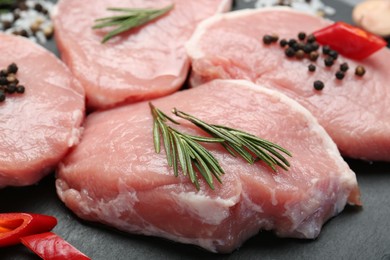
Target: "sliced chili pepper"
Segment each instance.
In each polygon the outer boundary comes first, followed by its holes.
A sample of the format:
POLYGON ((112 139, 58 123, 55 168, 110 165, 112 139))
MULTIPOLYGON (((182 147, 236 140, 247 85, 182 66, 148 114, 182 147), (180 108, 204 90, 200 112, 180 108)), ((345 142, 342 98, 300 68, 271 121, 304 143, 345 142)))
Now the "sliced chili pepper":
POLYGON ((386 42, 380 37, 356 27, 343 22, 337 22, 329 26, 319 30, 313 33, 318 43, 322 45, 327 45, 341 54, 349 58, 354 59, 360 60, 366 58, 375 52, 382 48, 386 46, 386 42))
POLYGON ((40 257, 45 260, 90 260, 90 258, 81 252, 63 239, 54 233, 50 232, 38 234, 28 236, 21 238, 21 242, 27 247, 40 257))
POLYGON ((20 243, 20 237, 26 236, 38 233, 46 232, 52 230, 56 226, 57 222, 56 218, 50 216, 38 214, 22 213, 2 213, 0 216, 0 247, 3 247, 13 245, 20 243))

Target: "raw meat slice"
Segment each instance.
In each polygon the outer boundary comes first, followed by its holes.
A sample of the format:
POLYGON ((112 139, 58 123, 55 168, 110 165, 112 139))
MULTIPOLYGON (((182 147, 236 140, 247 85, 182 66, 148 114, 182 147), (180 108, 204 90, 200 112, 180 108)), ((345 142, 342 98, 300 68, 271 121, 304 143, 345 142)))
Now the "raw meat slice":
POLYGON ((231 0, 200 0, 196 1, 176 0, 172 1, 162 0, 157 1, 131 0, 95 0, 92 5, 90 1, 68 0, 61 0, 53 18, 56 32, 56 39, 62 58, 85 88, 87 97, 87 106, 94 108, 106 108, 120 104, 155 98, 172 93, 181 87, 186 78, 189 67, 189 61, 184 46, 185 42, 189 39, 197 24, 202 20, 218 12, 230 9, 231 0), (94 19, 113 15, 105 8, 110 7, 145 8, 157 8, 167 6, 173 2, 175 7, 169 14, 154 21, 143 27, 121 35, 101 45, 101 41, 103 36, 108 30, 92 30, 94 19))
POLYGON ((16 75, 20 82, 26 89, 24 94, 8 94, 6 100, 0 103, 0 187, 11 186, 21 186, 30 185, 38 181, 50 171, 63 157, 70 147, 74 146, 78 141, 80 133, 80 125, 84 117, 85 96, 81 86, 64 64, 51 53, 39 46, 24 38, 0 34, 0 69, 4 69, 14 61, 19 68, 16 75))
POLYGON ((390 66, 390 51, 386 49, 381 50, 363 61, 357 62, 341 57, 336 62, 331 68, 325 68, 323 56, 313 63, 318 67, 314 73, 308 71, 308 66, 311 62, 307 59, 301 60, 287 58, 278 44, 264 45, 261 38, 266 34, 277 33, 281 39, 297 38, 298 32, 303 31, 309 33, 330 24, 330 21, 288 9, 274 8, 268 9, 239 11, 216 16, 205 21, 200 25, 187 46, 188 53, 192 60, 193 71, 192 80, 193 86, 215 78, 246 79, 279 90, 296 100, 314 114, 336 143, 342 154, 349 157, 370 160, 377 160, 390 161, 390 109, 388 108, 390 100, 390 89, 387 84, 390 80, 390 74, 387 70, 390 66), (347 62, 350 68, 343 80, 336 79, 335 75, 341 62, 347 62), (354 71, 358 64, 363 65, 367 72, 363 77, 355 76, 354 71), (314 80, 322 80, 326 87, 321 91, 316 91, 313 87, 314 80))
MULTIPOLYGON (((198 245, 214 252, 230 252, 260 230, 273 230, 281 237, 315 238, 319 233, 323 223, 340 212, 347 202, 351 204, 360 204, 358 187, 355 175, 341 157, 334 143, 310 113, 296 102, 278 92, 257 86, 247 81, 230 81, 216 80, 201 87, 183 91, 153 101, 154 105, 167 113, 174 107, 200 118, 207 122, 238 128, 277 143, 292 152, 290 171, 280 170, 276 173, 260 163, 250 165, 240 158, 235 158, 215 144, 206 146, 218 160, 226 173, 222 176, 223 185, 217 185, 214 192, 202 181, 199 193, 185 176, 174 177, 172 168, 168 168, 164 151, 157 155, 154 151, 152 133, 152 119, 148 103, 144 102, 117 108, 107 111, 94 113, 87 118, 81 143, 60 164, 56 184, 58 194, 62 201, 81 218, 106 224, 128 232, 164 237, 176 241, 198 245)), ((205 135, 187 122, 179 121, 186 127, 181 130, 199 135, 205 135)))

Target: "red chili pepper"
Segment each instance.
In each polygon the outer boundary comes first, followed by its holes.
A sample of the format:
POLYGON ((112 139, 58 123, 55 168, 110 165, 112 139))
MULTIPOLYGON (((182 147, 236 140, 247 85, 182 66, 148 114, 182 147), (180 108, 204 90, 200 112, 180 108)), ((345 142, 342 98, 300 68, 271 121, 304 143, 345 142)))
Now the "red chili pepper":
POLYGON ((78 250, 63 239, 57 235, 51 232, 48 232, 39 234, 32 235, 21 238, 21 242, 27 247, 35 253, 45 260, 90 260, 90 258, 85 255, 78 250))
POLYGON ((50 216, 38 214, 22 213, 2 213, 0 216, 0 247, 3 247, 13 245, 20 243, 20 237, 26 236, 38 233, 46 232, 52 230, 56 226, 57 222, 56 218, 50 216))
POLYGON ((354 59, 360 60, 365 58, 369 56, 380 49, 386 46, 388 44, 382 38, 366 31, 343 22, 337 22, 329 26, 319 30, 313 33, 318 43, 322 45, 329 45, 332 49, 337 51, 341 54, 349 58, 354 59))

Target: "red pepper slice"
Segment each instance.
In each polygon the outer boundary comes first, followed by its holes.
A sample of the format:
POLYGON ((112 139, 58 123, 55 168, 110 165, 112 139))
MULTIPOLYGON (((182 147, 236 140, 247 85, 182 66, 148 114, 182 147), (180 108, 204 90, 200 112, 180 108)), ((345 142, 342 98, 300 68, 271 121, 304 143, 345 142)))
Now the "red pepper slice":
POLYGON ((21 242, 27 247, 40 257, 45 260, 91 260, 90 258, 82 253, 77 249, 63 239, 57 235, 51 232, 48 232, 39 234, 32 235, 21 238, 21 242))
POLYGON ((0 247, 3 247, 13 245, 20 243, 20 238, 24 236, 50 231, 56 226, 57 222, 56 218, 50 216, 38 214, 22 213, 2 213, 0 216, 0 247))
POLYGON ((349 58, 354 59, 360 60, 365 58, 387 45, 386 41, 385 41, 380 37, 356 27, 343 22, 337 22, 329 26, 319 30, 313 33, 318 43, 322 45, 329 45, 332 49, 337 51, 341 54, 349 58))

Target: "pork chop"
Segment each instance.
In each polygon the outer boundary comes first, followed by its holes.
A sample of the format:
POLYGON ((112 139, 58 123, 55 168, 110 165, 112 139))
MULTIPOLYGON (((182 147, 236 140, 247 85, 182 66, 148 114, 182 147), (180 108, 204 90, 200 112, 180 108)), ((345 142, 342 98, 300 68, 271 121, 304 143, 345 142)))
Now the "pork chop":
POLYGON ((81 86, 64 64, 51 53, 39 46, 24 38, 0 34, 0 69, 6 69, 9 64, 14 63, 18 66, 17 77, 19 84, 25 86, 25 94, 7 94, 5 101, 0 103, 0 187, 11 186, 21 186, 33 184, 49 173, 52 168, 60 161, 68 150, 78 142, 80 131, 80 125, 84 117, 84 92, 81 86))
POLYGON ((92 108, 105 108, 114 106, 118 104, 150 99, 170 94, 181 87, 187 76, 189 65, 189 60, 185 52, 184 43, 189 39, 197 24, 202 20, 224 10, 230 9, 231 0, 200 0, 196 1, 176 0, 172 1, 164 0, 153 1, 129 0, 95 0, 92 5, 90 1, 68 0, 60 0, 53 18, 56 32, 56 40, 62 58, 85 88, 87 97, 87 105, 92 108), (116 14, 105 10, 109 7, 140 8, 154 8, 165 7, 174 2, 174 9, 164 16, 142 27, 116 37, 104 44, 100 43, 107 30, 91 30, 95 19, 110 16, 116 14))
POLYGON ((306 59, 300 60, 293 58, 287 58, 279 44, 264 45, 262 39, 265 34, 278 34, 280 39, 297 38, 297 34, 302 31, 308 34, 332 23, 327 20, 288 9, 274 8, 267 9, 239 11, 213 17, 202 23, 198 28, 189 42, 187 48, 193 67, 192 84, 196 85, 215 78, 232 79, 246 79, 279 90, 296 100, 314 114, 338 146, 342 154, 349 157, 370 160, 377 160, 390 161, 390 111, 388 107, 390 102, 390 89, 388 85, 390 81, 390 74, 387 70, 390 66, 390 52, 387 48, 382 50, 362 61, 357 62, 340 56, 332 67, 325 67, 323 56, 315 62, 306 59), (346 73, 344 79, 340 80, 335 77, 336 72, 342 62, 347 62, 350 68, 346 73), (359 65, 364 65, 366 73, 363 77, 359 77, 354 74, 355 68, 359 65), (323 81, 325 87, 320 91, 313 88, 313 83, 317 80, 323 81), (317 67, 315 72, 308 71, 308 66, 311 62, 317 67))
MULTIPOLYGON (((173 170, 167 164, 165 153, 155 154, 152 133, 153 124, 151 114, 147 101, 91 114, 86 121, 82 141, 60 164, 56 182, 57 192, 62 201, 81 218, 106 224, 128 232, 164 237, 175 241, 197 245, 214 252, 231 252, 260 230, 274 230, 277 235, 285 237, 314 238, 318 235, 324 222, 342 211, 346 203, 360 204, 358 187, 355 175, 341 157, 334 143, 310 113, 296 102, 278 92, 257 86, 247 81, 216 80, 198 88, 183 91, 152 101, 155 106, 168 114, 173 107, 197 117, 209 123, 219 124, 243 130, 277 143, 292 152, 291 167, 288 171, 280 169, 274 172, 262 163, 251 165, 242 159, 233 157, 217 144, 210 144, 206 147, 213 153, 225 171, 221 185, 217 184, 213 192, 201 179, 199 192, 185 176, 174 177, 173 170)), ((178 119, 182 124, 181 131, 198 135, 205 133, 178 119)))

